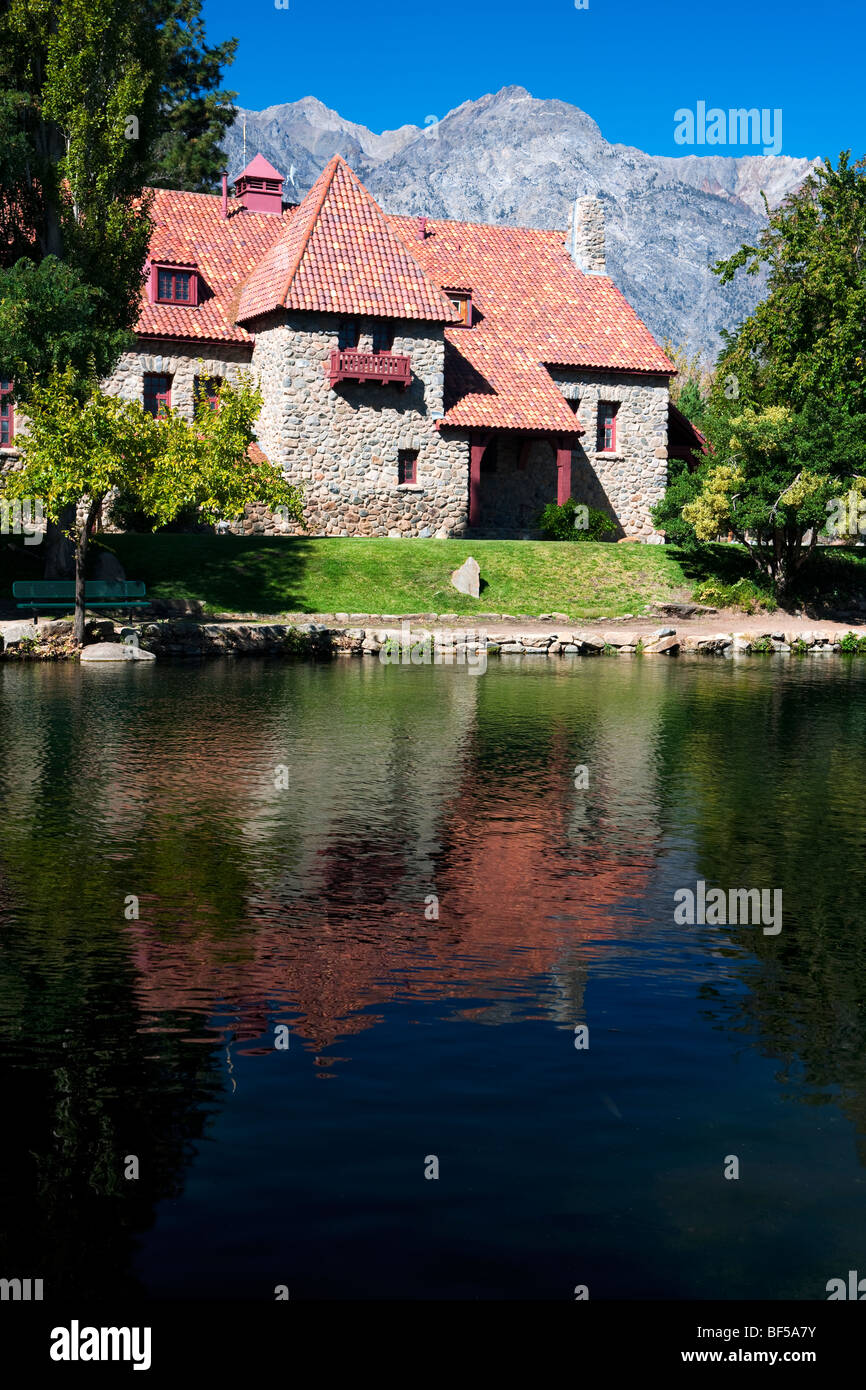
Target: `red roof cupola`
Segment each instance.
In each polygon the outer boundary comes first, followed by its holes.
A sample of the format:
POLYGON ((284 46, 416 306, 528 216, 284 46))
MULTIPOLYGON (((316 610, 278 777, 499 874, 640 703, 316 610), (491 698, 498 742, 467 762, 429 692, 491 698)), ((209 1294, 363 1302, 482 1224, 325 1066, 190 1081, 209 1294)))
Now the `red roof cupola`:
POLYGON ((235 180, 236 199, 242 207, 250 211, 282 215, 282 200, 283 176, 258 152, 255 157, 235 180))

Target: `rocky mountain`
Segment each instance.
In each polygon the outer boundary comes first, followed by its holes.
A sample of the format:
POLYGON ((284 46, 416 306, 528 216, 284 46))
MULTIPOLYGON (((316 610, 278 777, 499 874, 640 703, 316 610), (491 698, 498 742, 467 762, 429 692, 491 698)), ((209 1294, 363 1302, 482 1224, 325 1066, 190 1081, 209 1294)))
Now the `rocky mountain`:
POLYGON ((378 134, 340 117, 312 96, 258 112, 239 110, 226 147, 232 177, 258 149, 286 175, 286 197, 301 199, 334 152, 344 156, 387 212, 565 229, 574 197, 591 193, 602 200, 606 220, 608 272, 659 340, 665 337, 713 357, 718 350, 722 327, 735 327, 762 295, 761 277, 741 277, 723 287, 709 269, 715 261, 756 238, 766 221, 761 190, 773 209, 802 182, 814 161, 784 155, 651 157, 638 149, 605 141, 597 124, 582 110, 564 101, 536 99, 521 87, 512 87, 465 103, 437 121, 378 134))

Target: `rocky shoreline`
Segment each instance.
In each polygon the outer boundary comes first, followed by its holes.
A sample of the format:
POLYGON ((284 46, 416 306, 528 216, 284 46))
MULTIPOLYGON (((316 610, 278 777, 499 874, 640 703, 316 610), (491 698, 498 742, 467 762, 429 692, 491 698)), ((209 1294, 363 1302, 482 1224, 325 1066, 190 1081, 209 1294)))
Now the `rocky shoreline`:
MULTIPOLYGON (((197 658, 247 656, 326 658, 344 655, 378 658, 386 663, 415 664, 466 659, 467 654, 491 656, 528 656, 675 655, 692 653, 723 656, 778 653, 795 655, 866 654, 866 628, 831 626, 813 629, 764 621, 748 630, 708 632, 670 625, 648 628, 584 626, 560 622, 543 624, 539 618, 505 623, 499 614, 490 629, 480 623, 472 626, 455 615, 440 615, 432 624, 418 621, 423 615, 401 618, 388 614, 359 624, 360 615, 349 615, 347 621, 336 622, 333 616, 317 615, 327 620, 286 622, 236 621, 205 622, 181 619, 120 625, 104 619, 88 625, 87 643, 137 642, 144 651, 165 658, 197 658), (453 616, 454 626, 442 621, 453 616)), ((28 622, 0 622, 0 655, 7 660, 78 660, 81 652, 71 643, 72 624, 65 619, 35 624, 28 622)))

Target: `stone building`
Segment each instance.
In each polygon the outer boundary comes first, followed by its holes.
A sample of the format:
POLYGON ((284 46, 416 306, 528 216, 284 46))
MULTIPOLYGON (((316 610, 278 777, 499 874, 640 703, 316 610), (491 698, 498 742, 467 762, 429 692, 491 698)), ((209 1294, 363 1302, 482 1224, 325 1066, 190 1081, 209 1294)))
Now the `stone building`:
MULTIPOLYGON (((428 536, 531 534, 543 505, 570 497, 605 510, 617 521, 617 534, 656 540, 648 511, 665 488, 671 429, 680 450, 698 442, 668 401, 673 366, 605 272, 603 216, 596 199, 576 200, 568 233, 385 215, 342 158, 336 155, 299 206, 283 206, 283 176, 258 154, 236 180, 234 197, 216 196, 157 190, 136 347, 125 354, 107 387, 157 413, 168 406, 191 414, 197 391, 213 397, 212 382, 248 369, 260 383, 264 397, 256 447, 303 490, 310 534, 428 536)), ((282 530, 282 524, 255 506, 238 527, 248 531, 282 530)), ((7 393, 2 449, 14 451, 14 407, 7 393)))

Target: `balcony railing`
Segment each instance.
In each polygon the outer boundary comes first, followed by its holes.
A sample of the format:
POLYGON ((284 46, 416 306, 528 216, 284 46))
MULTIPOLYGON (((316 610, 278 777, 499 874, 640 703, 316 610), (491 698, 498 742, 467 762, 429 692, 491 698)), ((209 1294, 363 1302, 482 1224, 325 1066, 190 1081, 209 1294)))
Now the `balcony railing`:
POLYGON ((329 370, 329 383, 331 387, 342 381, 379 382, 384 385, 392 383, 406 389, 411 385, 411 362, 409 356, 387 352, 364 352, 354 349, 342 350, 336 349, 331 352, 329 370))

